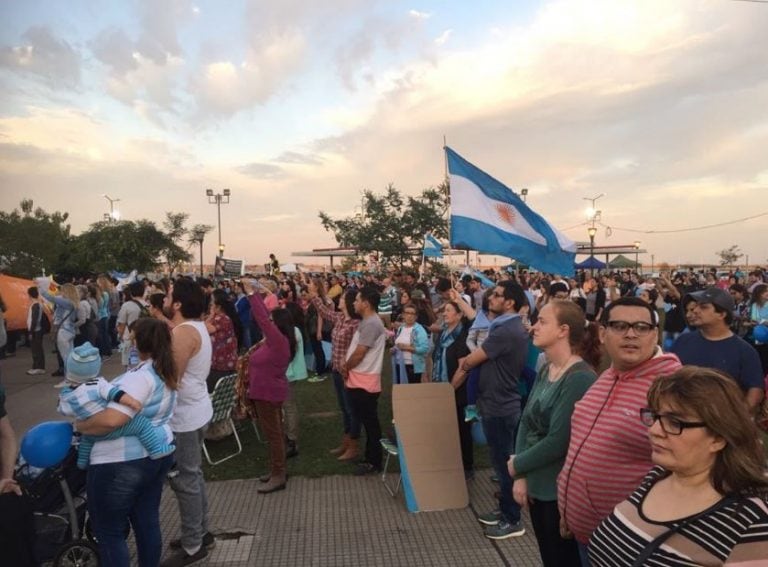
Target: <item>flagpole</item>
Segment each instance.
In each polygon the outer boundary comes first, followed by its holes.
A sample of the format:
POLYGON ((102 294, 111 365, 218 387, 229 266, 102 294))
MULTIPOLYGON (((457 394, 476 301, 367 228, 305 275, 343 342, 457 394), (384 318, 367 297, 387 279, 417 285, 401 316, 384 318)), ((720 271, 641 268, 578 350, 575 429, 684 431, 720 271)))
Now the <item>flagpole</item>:
MULTIPOLYGON (((450 179, 447 154, 446 147, 447 149, 447 139, 445 133, 443 137, 444 171, 444 183, 447 194, 448 206, 446 209, 446 220, 448 240, 448 249, 451 250, 451 236, 450 213, 451 204, 450 203, 450 179)), ((448 268, 450 273, 450 262, 448 261, 448 268)))

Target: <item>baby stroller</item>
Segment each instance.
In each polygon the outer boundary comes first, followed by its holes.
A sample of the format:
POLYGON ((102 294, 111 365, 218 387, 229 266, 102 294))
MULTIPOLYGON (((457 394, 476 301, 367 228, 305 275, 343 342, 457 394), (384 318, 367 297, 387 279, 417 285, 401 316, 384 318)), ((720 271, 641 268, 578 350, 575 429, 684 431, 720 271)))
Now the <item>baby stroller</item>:
POLYGON ((40 562, 52 562, 53 567, 98 567, 100 563, 98 549, 90 533, 87 516, 86 485, 86 472, 77 468, 77 446, 72 444, 73 434, 72 425, 66 421, 41 423, 30 430, 22 440, 21 453, 23 461, 17 468, 15 476, 25 495, 29 498, 34 514, 36 538, 35 549, 40 562))

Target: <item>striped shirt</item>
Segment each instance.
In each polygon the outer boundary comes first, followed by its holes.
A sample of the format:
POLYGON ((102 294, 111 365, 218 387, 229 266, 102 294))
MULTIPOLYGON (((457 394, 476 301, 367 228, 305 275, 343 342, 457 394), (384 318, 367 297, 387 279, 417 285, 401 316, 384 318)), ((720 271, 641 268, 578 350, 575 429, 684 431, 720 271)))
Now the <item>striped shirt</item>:
POLYGON ((107 405, 119 391, 103 377, 99 377, 73 387, 68 386, 62 389, 59 396, 58 411, 62 415, 80 420, 85 420, 105 409, 107 405))
POLYGON ((331 333, 332 345, 332 368, 337 371, 340 372, 346 360, 347 351, 360 321, 359 319, 345 318, 344 314, 338 311, 334 311, 330 306, 324 303, 318 298, 313 298, 312 303, 315 307, 322 318, 333 323, 333 328, 331 333))
MULTIPOLYGON (((651 566, 687 567, 693 565, 724 565, 749 567, 768 564, 768 501, 755 497, 738 499, 725 504, 719 503, 711 507, 710 512, 680 528, 650 555, 644 564, 651 566)), ((642 514, 643 503, 651 488, 667 474, 661 467, 654 467, 628 499, 620 503, 595 531, 589 545, 590 564, 596 567, 616 567, 631 566, 647 546, 656 538, 679 525, 684 518, 676 521, 664 522, 651 521, 642 514)))
POLYGON ((558 500, 561 516, 578 541, 587 543, 592 533, 602 520, 608 516, 617 504, 627 498, 653 466, 647 427, 640 422, 639 409, 647 405, 647 391, 656 377, 670 374, 682 366, 674 354, 664 354, 657 348, 657 355, 629 371, 619 372, 612 367, 605 371, 575 406, 571 424, 571 437, 565 464, 558 478, 558 500))
MULTIPOLYGON (((156 427, 163 427, 166 443, 170 443, 173 438, 168 422, 173 414, 176 404, 176 392, 167 387, 152 366, 152 360, 148 360, 114 380, 111 385, 119 388, 143 404, 140 414, 147 418, 156 427)), ((99 464, 130 461, 147 457, 148 453, 136 436, 127 436, 112 440, 97 441, 92 449, 90 464, 99 464)), ((137 413, 124 405, 111 402, 107 406, 132 417, 137 413)))

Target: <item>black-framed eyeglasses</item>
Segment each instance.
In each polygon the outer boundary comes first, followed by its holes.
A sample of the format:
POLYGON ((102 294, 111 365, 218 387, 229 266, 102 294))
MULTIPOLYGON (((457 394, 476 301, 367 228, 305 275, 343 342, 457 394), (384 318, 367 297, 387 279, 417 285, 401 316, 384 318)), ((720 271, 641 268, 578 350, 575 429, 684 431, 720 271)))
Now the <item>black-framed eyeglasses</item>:
POLYGON ((683 421, 673 416, 666 414, 659 414, 649 408, 643 408, 639 411, 641 422, 649 428, 658 420, 660 423, 663 431, 671 435, 680 435, 684 429, 706 427, 706 423, 702 422, 689 422, 683 421))
POLYGON ((606 323, 607 328, 614 333, 623 335, 627 333, 630 328, 631 328, 637 336, 645 336, 655 329, 656 325, 647 322, 639 321, 632 323, 625 321, 614 320, 606 323))

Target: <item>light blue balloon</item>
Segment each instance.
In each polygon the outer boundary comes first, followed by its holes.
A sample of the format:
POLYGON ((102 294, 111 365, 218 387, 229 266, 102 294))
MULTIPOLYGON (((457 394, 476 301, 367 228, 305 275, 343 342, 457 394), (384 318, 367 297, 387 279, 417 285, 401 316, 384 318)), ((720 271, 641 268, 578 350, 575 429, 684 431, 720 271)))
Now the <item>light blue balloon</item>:
POLYGON ((23 438, 21 445, 21 453, 26 462, 33 467, 44 468, 52 467, 59 464, 68 453, 72 443, 73 429, 71 422, 61 421, 42 422, 30 429, 23 438))

